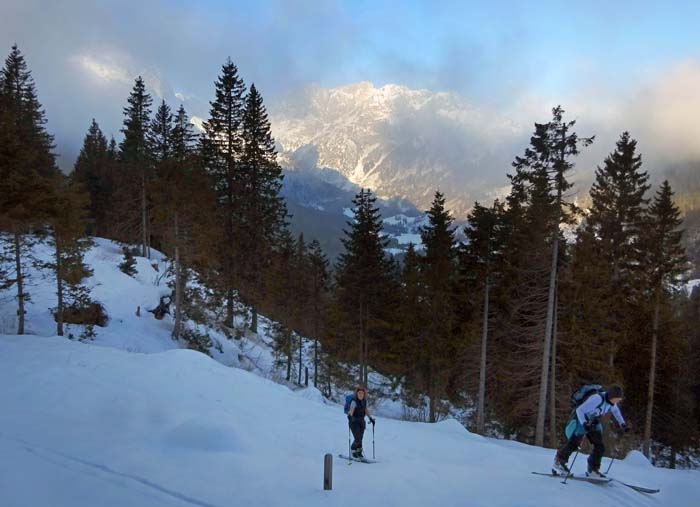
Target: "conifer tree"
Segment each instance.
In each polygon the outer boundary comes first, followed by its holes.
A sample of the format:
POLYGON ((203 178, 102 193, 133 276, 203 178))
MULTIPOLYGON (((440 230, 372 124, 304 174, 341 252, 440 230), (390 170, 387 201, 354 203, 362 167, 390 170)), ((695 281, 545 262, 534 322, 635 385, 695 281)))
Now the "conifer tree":
POLYGON ((79 184, 61 175, 55 175, 51 200, 52 206, 49 222, 51 231, 50 244, 54 250, 53 259, 43 265, 55 274, 56 284, 57 305, 55 311, 55 318, 57 326, 57 335, 63 336, 66 314, 70 311, 77 314, 85 311, 92 302, 87 288, 80 282, 92 273, 84 262, 84 254, 93 244, 85 235, 90 200, 88 194, 84 192, 79 184))
POLYGON ((609 307, 610 315, 602 322, 597 322, 598 327, 603 327, 609 336, 609 365, 612 369, 617 350, 624 342, 627 334, 626 327, 633 312, 629 303, 635 299, 634 290, 636 276, 635 272, 640 260, 640 242, 639 235, 644 216, 643 209, 648 201, 643 198, 648 189, 648 174, 641 170, 642 161, 640 155, 636 153, 637 142, 631 138, 628 132, 623 132, 616 146, 616 150, 605 159, 604 166, 597 169, 595 181, 591 189, 592 206, 586 221, 586 228, 589 233, 583 236, 597 242, 597 258, 590 260, 609 268, 609 273, 603 278, 609 281, 609 291, 618 299, 618 303, 609 307))
POLYGON ((134 256, 131 248, 127 245, 122 245, 122 251, 123 259, 119 266, 120 271, 132 277, 137 274, 136 264, 136 260, 134 256))
POLYGON ((461 269, 465 277, 471 278, 471 289, 480 288, 483 292, 483 303, 481 329, 481 346, 479 368, 479 382, 477 404, 477 431, 483 435, 485 427, 485 414, 486 375, 488 351, 490 291, 495 277, 498 264, 497 256, 502 253, 498 241, 501 237, 498 230, 503 212, 502 206, 497 200, 491 208, 487 208, 476 202, 468 217, 468 222, 464 229, 464 233, 467 240, 461 249, 460 256, 461 269))
POLYGON ((664 181, 656 194, 648 212, 648 216, 642 233, 645 250, 643 268, 647 276, 650 298, 653 302, 652 335, 648 390, 643 440, 643 451, 646 456, 650 457, 650 446, 654 405, 654 395, 656 387, 657 355, 659 336, 660 314, 663 301, 673 289, 679 277, 685 269, 687 262, 681 242, 682 232, 679 228, 681 224, 680 211, 673 201, 673 193, 668 181, 664 181))
POLYGON ((383 252, 389 242, 382 237, 382 223, 379 210, 375 205, 376 199, 369 190, 361 189, 352 201, 354 219, 348 222, 349 229, 345 230, 342 242, 345 250, 340 256, 336 269, 336 280, 337 288, 334 295, 334 304, 339 316, 339 332, 346 355, 344 359, 357 358, 360 368, 357 381, 367 383, 370 362, 378 363, 381 359, 381 353, 391 341, 392 313, 396 292, 389 261, 383 252))
POLYGON ((176 160, 181 161, 190 156, 194 153, 197 137, 194 132, 193 126, 188 117, 183 105, 181 104, 174 117, 171 134, 171 145, 172 157, 176 160))
POLYGON ((238 238, 243 287, 248 301, 252 305, 253 317, 250 330, 257 333, 257 308, 262 301, 264 290, 264 279, 263 272, 269 262, 271 250, 285 229, 287 212, 284 200, 280 195, 283 177, 281 168, 277 162, 274 141, 272 137, 270 123, 261 96, 253 83, 250 88, 246 101, 242 124, 243 151, 238 176, 239 187, 238 202, 238 238))
POLYGON ((149 150, 153 157, 155 163, 162 162, 172 158, 173 146, 173 116, 170 108, 163 98, 152 121, 150 121, 149 130, 147 133, 147 140, 150 145, 149 150))
POLYGON ((560 235, 560 225, 572 221, 569 212, 575 210, 574 205, 565 201, 565 192, 573 186, 567 181, 567 173, 571 171, 574 165, 571 159, 579 154, 579 145, 588 146, 594 138, 581 138, 572 130, 576 121, 563 122, 564 109, 558 106, 552 109, 552 120, 545 124, 535 124, 535 132, 523 157, 517 157, 513 165, 518 170, 529 170, 534 174, 545 174, 550 177, 553 194, 553 212, 549 242, 551 247, 546 320, 543 331, 544 336, 540 371, 539 394, 535 438, 535 445, 544 445, 544 430, 551 355, 553 324, 556 310, 555 305, 555 291, 559 261, 560 235))
POLYGON ((221 285, 225 293, 226 303, 226 320, 233 327, 235 291, 240 271, 236 265, 236 256, 241 247, 237 242, 237 228, 239 224, 239 210, 241 189, 237 179, 239 170, 243 144, 241 128, 245 106, 244 100, 245 86, 242 79, 238 75, 238 69, 229 58, 222 67, 221 74, 215 83, 215 100, 210 103, 210 118, 204 125, 204 134, 201 140, 201 149, 207 170, 211 175, 217 196, 221 218, 224 225, 224 236, 219 249, 221 269, 221 285))
POLYGON ((319 341, 324 330, 325 316, 328 303, 330 277, 329 268, 329 262, 321 247, 320 243, 315 239, 309 244, 308 255, 308 259, 310 267, 310 277, 308 281, 309 287, 309 312, 308 316, 310 333, 314 341, 314 387, 319 387, 319 341))
POLYGON ((420 232, 425 254, 421 261, 421 277, 424 288, 425 303, 428 318, 426 334, 425 350, 421 351, 421 363, 419 367, 423 371, 426 393, 429 399, 429 422, 436 422, 438 417, 438 402, 446 393, 447 382, 450 372, 449 358, 455 357, 455 347, 453 340, 454 313, 452 306, 452 298, 456 255, 453 219, 445 207, 445 199, 443 194, 437 191, 428 214, 428 225, 422 228, 420 232))
POLYGON ((90 196, 90 221, 92 225, 89 230, 93 235, 104 235, 106 231, 107 206, 111 199, 113 181, 114 159, 109 152, 109 146, 106 138, 94 118, 84 139, 82 147, 75 164, 72 179, 83 186, 90 196))
POLYGON ((400 279, 400 296, 397 320, 398 324, 397 342, 394 349, 405 372, 405 383, 404 398, 409 406, 418 405, 423 405, 420 400, 423 392, 424 384, 422 372, 415 366, 419 363, 418 359, 426 349, 427 333, 427 319, 421 275, 421 259, 413 243, 409 243, 403 262, 400 279))
POLYGON ((12 269, 4 283, 7 287, 17 286, 18 322, 17 334, 25 334, 25 304, 29 299, 26 282, 26 265, 29 260, 30 245, 33 240, 29 233, 32 227, 43 223, 49 215, 50 204, 45 197, 51 193, 50 178, 57 172, 53 152, 53 137, 47 133, 45 116, 37 97, 34 81, 23 56, 15 44, 8 56, 0 73, 0 231, 7 233, 0 235, 0 239, 4 244, 4 251, 11 259, 12 269))
POLYGON ((221 235, 216 213, 216 198, 211 188, 209 179, 199 163, 199 159, 192 154, 181 159, 171 158, 161 162, 156 167, 156 179, 150 191, 153 201, 154 232, 162 239, 163 250, 172 261, 174 302, 174 326, 172 335, 175 340, 183 339, 183 322, 188 312, 189 303, 186 299, 190 271, 197 271, 200 275, 200 281, 208 280, 208 273, 217 267, 211 253, 216 250, 216 245, 221 235))
POLYGON ((148 185, 152 176, 153 155, 148 138, 152 100, 151 96, 147 93, 143 79, 139 76, 136 81, 128 99, 128 105, 124 109, 124 126, 122 130, 124 138, 120 145, 120 159, 127 174, 123 175, 120 179, 120 187, 122 202, 118 204, 126 214, 127 219, 131 222, 137 221, 134 217, 138 216, 138 227, 141 244, 141 253, 143 257, 150 257, 150 240, 148 210, 148 185), (138 195, 138 208, 134 207, 135 202, 134 195, 138 195))

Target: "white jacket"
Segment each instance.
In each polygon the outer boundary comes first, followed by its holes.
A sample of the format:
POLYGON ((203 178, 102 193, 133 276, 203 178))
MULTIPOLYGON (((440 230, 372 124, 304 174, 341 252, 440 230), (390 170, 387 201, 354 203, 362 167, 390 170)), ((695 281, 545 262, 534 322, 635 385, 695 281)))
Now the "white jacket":
POLYGON ((626 423, 618 406, 611 404, 605 399, 604 395, 598 394, 593 394, 586 399, 576 410, 576 414, 579 421, 583 426, 588 421, 589 421, 611 412, 619 424, 622 425, 626 423))

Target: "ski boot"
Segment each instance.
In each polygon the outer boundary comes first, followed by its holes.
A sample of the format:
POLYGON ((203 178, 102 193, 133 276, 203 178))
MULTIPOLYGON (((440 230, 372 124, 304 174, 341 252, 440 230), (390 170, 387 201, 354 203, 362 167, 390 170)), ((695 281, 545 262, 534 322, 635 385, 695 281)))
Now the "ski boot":
POLYGON ((587 473, 586 471, 586 476, 593 479, 605 479, 607 478, 605 474, 601 473, 599 469, 595 468, 591 468, 589 465, 587 473))
POLYGON ((555 457, 554 462, 552 468, 552 475, 558 475, 567 476, 570 474, 570 470, 567 466, 565 462, 562 461, 557 453, 555 457))

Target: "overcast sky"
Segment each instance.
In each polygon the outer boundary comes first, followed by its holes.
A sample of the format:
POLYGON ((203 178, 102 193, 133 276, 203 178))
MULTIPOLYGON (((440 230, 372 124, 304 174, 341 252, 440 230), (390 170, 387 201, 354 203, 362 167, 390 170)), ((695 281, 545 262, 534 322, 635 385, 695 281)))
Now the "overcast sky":
POLYGON ((623 128, 640 139, 640 147, 652 164, 676 158, 700 156, 700 2, 591 1, 587 2, 468 2, 348 0, 342 1, 242 1, 220 0, 183 1, 3 0, 0 10, 0 47, 7 55, 13 42, 18 44, 32 71, 60 154, 64 156, 62 167, 71 165, 91 118, 95 117, 107 135, 119 137, 124 104, 135 77, 142 74, 156 101, 163 97, 176 108, 181 101, 191 115, 206 117, 215 79, 224 60, 230 55, 247 84, 254 82, 271 108, 288 93, 309 84, 330 87, 361 81, 456 92, 474 106, 524 124, 547 120, 552 106, 561 103, 579 122, 581 134, 598 134, 596 157, 610 151, 623 128))

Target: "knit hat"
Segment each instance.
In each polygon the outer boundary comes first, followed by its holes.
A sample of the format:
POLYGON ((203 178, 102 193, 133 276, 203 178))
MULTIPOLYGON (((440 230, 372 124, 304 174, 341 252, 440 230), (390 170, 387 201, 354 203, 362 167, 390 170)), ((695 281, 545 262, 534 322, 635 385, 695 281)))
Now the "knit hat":
POLYGON ((621 398, 623 398, 623 388, 618 385, 611 385, 607 390, 607 395, 608 399, 621 398))

